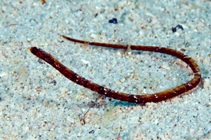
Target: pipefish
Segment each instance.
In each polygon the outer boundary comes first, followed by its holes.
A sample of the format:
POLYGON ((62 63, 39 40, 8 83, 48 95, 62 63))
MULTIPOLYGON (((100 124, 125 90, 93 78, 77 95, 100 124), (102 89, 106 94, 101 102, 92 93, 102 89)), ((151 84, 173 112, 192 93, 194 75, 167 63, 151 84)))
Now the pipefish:
POLYGON ((196 62, 190 57, 189 57, 181 52, 168 48, 152 46, 129 45, 113 44, 104 43, 96 42, 91 42, 72 38, 62 35, 62 37, 68 40, 73 42, 86 44, 110 48, 121 49, 127 49, 128 47, 132 50, 145 51, 161 53, 169 55, 176 57, 180 59, 184 62, 192 69, 194 76, 191 80, 184 84, 178 86, 174 88, 168 89, 164 91, 152 94, 139 95, 135 95, 118 92, 92 82, 88 80, 69 69, 60 62, 54 57, 50 54, 37 47, 31 47, 30 49, 31 53, 32 53, 39 58, 45 61, 52 66, 68 79, 75 83, 91 90, 107 97, 122 101, 139 104, 144 104, 148 102, 158 102, 173 98, 184 93, 191 92, 192 90, 197 88, 201 81, 201 74, 200 69, 196 62))

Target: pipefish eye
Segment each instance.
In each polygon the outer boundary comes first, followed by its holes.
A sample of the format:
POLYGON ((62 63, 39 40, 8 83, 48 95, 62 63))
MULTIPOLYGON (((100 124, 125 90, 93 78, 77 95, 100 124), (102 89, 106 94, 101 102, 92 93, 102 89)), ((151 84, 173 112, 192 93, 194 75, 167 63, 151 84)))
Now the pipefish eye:
POLYGON ((32 53, 36 56, 40 58, 44 55, 42 55, 43 50, 41 49, 39 49, 35 47, 31 47, 30 49, 31 53, 32 53))

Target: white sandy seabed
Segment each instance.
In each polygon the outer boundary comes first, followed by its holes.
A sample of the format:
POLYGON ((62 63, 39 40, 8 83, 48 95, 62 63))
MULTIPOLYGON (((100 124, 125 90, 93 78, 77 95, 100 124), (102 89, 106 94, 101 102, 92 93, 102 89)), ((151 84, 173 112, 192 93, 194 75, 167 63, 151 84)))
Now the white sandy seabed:
POLYGON ((107 0, 86 0, 78 2, 78 0, 47 0, 43 5, 40 0, 0 0, 0 59, 1 63, 0 72, 0 139, 70 139, 74 140, 78 139, 85 140, 91 139, 96 140, 112 140, 171 139, 211 139, 211 83, 210 79, 211 73, 211 2, 207 0, 197 0, 193 1, 185 0, 176 1, 130 0, 111 1, 107 0), (60 37, 61 34, 82 40, 110 43, 147 45, 167 47, 181 51, 194 59, 200 67, 203 79, 199 89, 190 94, 177 97, 169 101, 157 103, 149 103, 144 106, 131 104, 107 98, 102 98, 96 101, 99 95, 70 81, 49 65, 29 52, 29 48, 33 46, 39 47, 53 55, 66 66, 82 76, 94 82, 117 91, 133 94, 150 94, 168 89, 183 84, 192 78, 191 70, 185 66, 183 62, 171 56, 156 53, 138 52, 128 52, 124 54, 122 50, 108 49, 69 42, 60 37), (176 32, 172 33, 172 27, 175 27, 180 24, 184 29, 178 28, 176 32), (109 23, 112 18, 117 18, 117 24, 109 23))

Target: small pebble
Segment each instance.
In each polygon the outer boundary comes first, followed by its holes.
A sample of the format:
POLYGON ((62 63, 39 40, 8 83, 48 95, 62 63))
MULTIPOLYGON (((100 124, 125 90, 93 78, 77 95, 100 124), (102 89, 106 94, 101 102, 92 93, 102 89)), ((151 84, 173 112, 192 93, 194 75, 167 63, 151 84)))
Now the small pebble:
POLYGON ((109 19, 109 23, 117 24, 117 20, 118 19, 114 18, 110 20, 109 19))

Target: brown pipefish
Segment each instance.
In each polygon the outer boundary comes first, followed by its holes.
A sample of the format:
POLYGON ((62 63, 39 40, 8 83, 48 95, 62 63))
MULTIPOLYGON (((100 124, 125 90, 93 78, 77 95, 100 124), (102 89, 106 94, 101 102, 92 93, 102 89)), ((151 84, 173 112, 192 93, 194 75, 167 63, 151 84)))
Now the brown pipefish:
POLYGON ((199 84, 201 80, 201 74, 199 66, 196 63, 191 57, 189 57, 181 52, 169 48, 150 46, 129 45, 111 44, 95 42, 91 42, 70 38, 66 36, 62 35, 62 37, 70 41, 92 45, 105 47, 119 49, 125 49, 129 47, 132 50, 155 52, 166 54, 176 57, 180 59, 184 62, 192 69, 194 76, 190 81, 177 87, 166 90, 158 93, 152 94, 138 95, 134 95, 118 92, 99 85, 88 80, 82 77, 76 73, 69 69, 61 63, 54 57, 50 54, 46 52, 41 49, 35 47, 31 47, 30 49, 31 53, 32 53, 39 58, 42 59, 51 65, 56 69, 63 75, 70 80, 75 83, 89 89, 107 97, 109 97, 115 99, 132 103, 143 104, 147 103, 148 102, 157 102, 165 100, 170 99, 181 94, 189 92, 196 88, 199 84))

